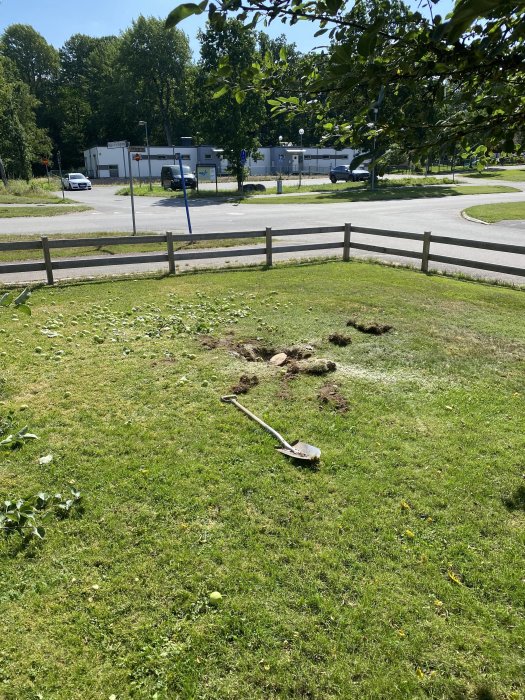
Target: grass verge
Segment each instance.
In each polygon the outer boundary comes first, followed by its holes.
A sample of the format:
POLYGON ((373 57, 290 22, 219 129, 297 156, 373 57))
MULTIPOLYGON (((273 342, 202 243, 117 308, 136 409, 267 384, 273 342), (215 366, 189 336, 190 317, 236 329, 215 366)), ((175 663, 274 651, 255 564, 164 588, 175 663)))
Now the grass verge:
POLYGON ((443 186, 437 185, 435 186, 414 186, 402 187, 392 186, 380 187, 373 191, 362 186, 356 187, 346 187, 342 189, 313 192, 312 194, 269 197, 252 197, 244 199, 244 203, 255 204, 314 204, 365 201, 417 199, 422 198, 439 198, 449 196, 484 194, 490 194, 518 192, 516 188, 504 186, 477 186, 465 185, 443 186))
POLYGON ((525 169, 515 169, 491 168, 488 170, 467 174, 466 177, 477 179, 494 179, 517 182, 525 182, 525 169))
POLYGON ((117 698, 281 699, 312 698, 496 698, 517 700, 525 695, 522 558, 525 517, 523 449, 525 298, 522 292, 422 275, 376 265, 332 263, 305 267, 43 288, 33 294, 31 319, 0 308, 2 411, 13 410, 16 427, 26 425, 41 438, 1 455, 0 499, 79 487, 86 507, 81 517, 48 522, 46 540, 27 549, 2 544, 0 607, 3 623, 0 673, 4 700, 42 696, 62 700, 117 698), (272 438, 220 399, 243 374, 257 376, 259 384, 241 401, 286 435, 320 446, 324 457, 318 471, 299 468, 274 451, 272 438), (338 364, 333 375, 288 377, 263 361, 250 363, 232 352, 234 341, 253 340, 276 349, 304 341, 338 364), (349 317, 391 324, 395 329, 383 336, 370 336, 345 326, 349 317), (334 332, 351 334, 352 344, 338 348, 326 340, 334 332), (205 349, 199 339, 202 333, 222 340, 224 347, 205 349), (330 381, 348 405, 331 401, 330 381), (213 590, 223 594, 218 605, 208 599, 213 590), (44 467, 39 457, 54 457, 44 467))
POLYGON ((505 203, 482 205, 471 207, 464 210, 466 214, 474 218, 490 223, 496 223, 503 220, 525 220, 525 202, 516 202, 512 203, 505 203))
POLYGON ((61 206, 47 205, 45 206, 20 206, 14 207, 4 206, 0 206, 0 218, 36 217, 50 217, 93 210, 91 206, 74 204, 76 205, 61 206))
MULTIPOLYGON (((52 259, 64 258, 122 254, 131 253, 166 252, 166 245, 162 243, 144 244, 129 244, 57 249, 52 249, 52 259)), ((174 243, 175 250, 193 249, 224 248, 259 244, 264 242, 264 238, 223 239, 211 241, 198 240, 197 234, 193 243, 174 243)), ((13 250, 11 251, 0 251, 0 262, 4 263, 40 259, 41 255, 38 250, 13 250)), ((92 238, 131 236, 130 232, 99 232, 91 234, 48 234, 48 240, 69 240, 81 237, 92 238)), ((40 236, 36 235, 23 236, 19 234, 0 236, 0 242, 36 240, 40 240, 40 236)), ((143 235, 152 235, 151 231, 146 232, 138 232, 138 236, 143 235)))

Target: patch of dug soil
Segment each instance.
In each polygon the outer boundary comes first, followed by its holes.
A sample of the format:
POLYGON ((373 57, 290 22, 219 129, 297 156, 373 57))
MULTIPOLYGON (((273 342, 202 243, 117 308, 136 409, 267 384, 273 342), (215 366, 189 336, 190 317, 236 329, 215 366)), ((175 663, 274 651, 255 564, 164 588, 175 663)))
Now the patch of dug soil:
POLYGON ((340 413, 346 413, 348 410, 348 404, 345 398, 339 393, 337 384, 327 383, 321 387, 318 393, 318 398, 322 406, 323 404, 333 408, 340 413))
POLYGON ((238 343, 235 347, 231 348, 247 360, 251 362, 263 361, 267 361, 277 353, 276 349, 272 347, 251 343, 238 343))
POLYGON ((231 389, 232 393, 237 395, 242 394, 246 394, 252 388, 253 388, 259 384, 259 380, 256 375, 251 376, 245 375, 241 375, 238 384, 234 385, 231 389))
POLYGON ((350 336, 338 333, 334 333, 328 336, 328 340, 333 344, 341 347, 345 347, 350 344, 352 340, 350 336))
POLYGON ((301 360, 311 358, 315 351, 311 345, 305 344, 298 344, 282 350, 288 357, 297 360, 301 360))
POLYGON ((262 361, 268 360, 276 354, 277 350, 272 347, 261 344, 257 341, 246 341, 242 342, 236 341, 233 337, 219 338, 207 335, 203 335, 199 337, 199 341, 204 348, 209 350, 220 348, 225 349, 251 362, 262 361))
POLYGON ((332 361, 322 358, 310 359, 290 362, 287 367, 289 375, 296 375, 302 373, 316 375, 323 375, 332 372, 336 370, 336 364, 332 361))
POLYGON ((347 321, 347 326, 352 327, 361 332, 374 335, 381 335, 386 333, 392 330, 393 326, 385 324, 381 324, 376 322, 367 323, 365 322, 360 322, 355 319, 351 319, 347 321))

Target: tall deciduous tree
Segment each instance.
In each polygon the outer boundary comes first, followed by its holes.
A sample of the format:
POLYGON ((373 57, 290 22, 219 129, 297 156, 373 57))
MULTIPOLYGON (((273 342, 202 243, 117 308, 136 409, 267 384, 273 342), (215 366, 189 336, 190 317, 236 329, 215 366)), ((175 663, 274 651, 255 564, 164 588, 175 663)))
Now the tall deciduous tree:
POLYGON ((157 115, 168 145, 172 144, 174 131, 180 134, 182 130, 180 125, 188 123, 188 90, 191 73, 190 69, 191 53, 187 36, 178 29, 166 29, 163 22, 157 18, 140 16, 123 34, 120 49, 120 64, 129 78, 128 90, 134 94, 141 119, 147 120, 154 130, 155 125, 150 115, 157 115))
POLYGON ((19 177, 27 179, 31 176, 31 164, 42 156, 49 154, 51 145, 46 133, 37 126, 35 111, 38 103, 35 97, 31 94, 27 85, 21 81, 12 78, 13 72, 13 67, 7 59, 0 57, 0 158, 2 162, 0 174, 5 183, 7 176, 19 177))
POLYGON ((257 37, 254 31, 246 29, 239 21, 231 20, 225 22, 219 31, 214 26, 208 26, 205 32, 200 34, 201 48, 200 74, 197 82, 198 106, 203 137, 208 141, 220 145, 230 165, 231 172, 236 178, 240 189, 243 178, 243 166, 240 155, 243 149, 249 154, 255 154, 260 145, 260 128, 265 119, 265 106, 262 97, 254 92, 244 95, 239 91, 235 93, 222 88, 217 93, 210 79, 227 62, 229 79, 235 84, 243 71, 259 60, 257 48, 257 37))

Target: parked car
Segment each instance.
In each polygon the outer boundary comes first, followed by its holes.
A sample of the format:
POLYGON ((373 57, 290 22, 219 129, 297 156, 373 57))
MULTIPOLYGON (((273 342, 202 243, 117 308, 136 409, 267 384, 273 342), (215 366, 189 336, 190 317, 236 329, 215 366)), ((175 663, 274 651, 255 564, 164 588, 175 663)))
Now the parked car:
POLYGON ((368 180, 370 176, 369 172, 363 168, 357 168, 352 171, 349 165, 343 165, 334 167, 330 170, 329 177, 332 183, 335 183, 340 180, 345 181, 352 181, 352 182, 361 180, 364 181, 368 180))
MULTIPOLYGON (((174 190, 182 189, 182 180, 180 168, 178 165, 162 166, 161 173, 161 184, 164 189, 169 189, 174 190)), ((182 168, 186 187, 194 190, 197 186, 197 178, 189 166, 183 165, 182 168)))
POLYGON ((71 191, 72 190, 91 190, 92 186, 91 181, 82 174, 80 173, 70 173, 62 178, 63 188, 71 191))

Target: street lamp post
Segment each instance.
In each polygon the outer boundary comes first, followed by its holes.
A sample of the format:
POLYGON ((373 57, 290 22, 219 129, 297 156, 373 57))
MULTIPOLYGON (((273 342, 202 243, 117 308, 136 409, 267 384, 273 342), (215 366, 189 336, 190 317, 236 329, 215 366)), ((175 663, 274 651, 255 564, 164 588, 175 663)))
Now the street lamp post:
POLYGON ((374 160, 372 170, 371 189, 374 190, 375 188, 375 170, 376 172, 375 161, 376 140, 377 120, 378 108, 377 106, 373 108, 374 118, 374 127, 373 150, 373 156, 374 160))
MULTIPOLYGON (((302 179, 303 156, 302 152, 299 155, 299 188, 301 187, 302 179)), ((300 128, 298 134, 299 132, 300 140, 300 149, 302 150, 303 145, 303 141, 304 129, 300 128)))
POLYGON ((147 121, 141 120, 138 123, 139 126, 145 126, 145 135, 147 152, 148 158, 149 180, 149 188, 152 192, 152 185, 151 162, 151 158, 149 142, 148 135, 148 128, 147 121))

